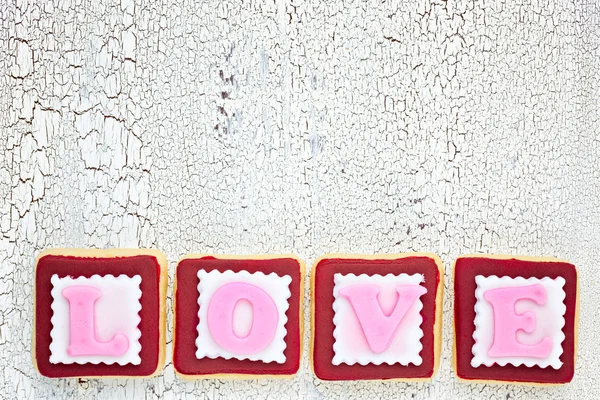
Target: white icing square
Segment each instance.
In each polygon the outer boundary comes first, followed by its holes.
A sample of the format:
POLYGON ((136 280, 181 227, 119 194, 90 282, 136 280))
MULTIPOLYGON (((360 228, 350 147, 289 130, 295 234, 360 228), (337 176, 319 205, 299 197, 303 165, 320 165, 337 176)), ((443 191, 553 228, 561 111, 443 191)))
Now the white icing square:
POLYGON ((559 369, 563 365, 559 358, 563 351, 562 346, 565 336, 562 330, 565 323, 564 316, 566 309, 564 302, 566 296, 563 287, 566 281, 561 277, 553 279, 546 277, 542 279, 534 278, 527 279, 520 277, 515 278, 477 275, 476 280, 475 329, 473 336, 475 343, 472 349, 473 355, 471 362, 472 367, 487 366, 492 366, 494 363, 503 366, 509 363, 517 367, 524 363, 527 367, 536 366, 543 368, 551 366, 555 369, 559 369), (540 342, 544 338, 549 336, 552 340, 552 348, 550 353, 546 358, 526 357, 490 357, 488 352, 494 341, 494 310, 491 303, 483 297, 485 292, 491 289, 530 286, 537 284, 542 285, 546 291, 546 303, 541 305, 530 299, 517 300, 515 304, 515 314, 519 315, 526 312, 532 312, 535 316, 535 329, 530 334, 522 330, 517 331, 517 341, 525 345, 533 345, 540 342))
POLYGON ((391 365, 397 363, 405 366, 409 364, 421 365, 422 361, 420 354, 423 347, 421 341, 423 336, 421 311, 423 306, 420 296, 413 302, 400 322, 390 341, 388 346, 383 352, 377 353, 370 348, 357 316, 349 300, 338 293, 341 289, 358 284, 373 284, 379 286, 380 290, 377 299, 384 315, 389 315, 397 304, 398 293, 395 288, 399 285, 419 285, 425 280, 422 274, 409 275, 405 274, 395 275, 390 274, 383 276, 362 274, 358 276, 352 274, 344 275, 337 273, 334 276, 334 301, 333 305, 334 313, 334 356, 332 360, 333 365, 347 364, 352 365, 358 363, 362 365, 372 364, 379 365, 386 363, 391 365))
POLYGON ((53 311, 50 349, 51 353, 50 360, 51 364, 84 364, 89 363, 96 364, 100 363, 125 365, 130 364, 138 365, 142 362, 139 353, 141 349, 140 339, 141 333, 138 327, 140 320, 139 312, 141 308, 140 298, 142 293, 140 287, 141 277, 137 275, 130 277, 122 274, 116 278, 112 275, 73 278, 69 277, 60 278, 56 274, 51 277, 52 289, 51 294, 53 299, 51 307, 53 311), (63 289, 72 286, 89 286, 99 289, 102 293, 101 297, 96 300, 94 304, 95 334, 98 341, 109 342, 119 331, 128 337, 128 348, 124 355, 118 356, 97 355, 75 356, 70 356, 67 352, 70 342, 70 303, 62 293, 63 289))
MULTIPOLYGON (((223 272, 215 270, 208 272, 200 269, 198 273, 199 283, 198 288, 199 296, 198 300, 199 308, 199 323, 197 327, 198 335, 196 341, 196 357, 200 359, 207 357, 212 359, 217 358, 245 360, 282 363, 286 361, 284 353, 286 346, 285 338, 287 333, 285 326, 287 319, 286 313, 289 307, 288 299, 292 296, 289 287, 292 280, 288 274, 281 277, 274 273, 266 275, 261 272, 251 273, 246 271, 234 272, 230 270, 223 272), (258 287, 268 294, 276 305, 278 318, 277 325, 273 339, 263 350, 250 354, 238 354, 220 346, 211 335, 207 321, 208 310, 211 299, 218 289, 225 285, 234 282, 247 283, 258 287)), ((235 307, 233 315, 233 331, 241 330, 247 333, 252 325, 254 311, 251 306, 239 301, 235 307)))

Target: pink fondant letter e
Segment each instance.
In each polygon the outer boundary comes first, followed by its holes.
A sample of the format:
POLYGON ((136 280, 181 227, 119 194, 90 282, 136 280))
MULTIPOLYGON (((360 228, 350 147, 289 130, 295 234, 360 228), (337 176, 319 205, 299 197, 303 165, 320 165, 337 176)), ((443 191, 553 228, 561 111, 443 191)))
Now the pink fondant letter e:
POLYGON ((493 343, 488 352, 489 357, 516 357, 521 356, 526 357, 545 358, 550 354, 553 345, 551 337, 546 337, 534 345, 527 345, 520 343, 517 339, 517 330, 523 330, 528 333, 533 332, 536 326, 536 318, 532 312, 516 313, 515 304, 518 300, 529 299, 541 305, 545 304, 547 297, 546 291, 542 285, 536 284, 531 286, 498 288, 487 290, 484 294, 484 298, 491 303, 494 314, 494 336, 493 343))
POLYGON ((112 356, 120 356, 126 353, 129 347, 128 337, 123 333, 117 331, 115 335, 109 342, 101 342, 96 338, 94 304, 102 295, 100 290, 94 287, 86 286, 71 286, 63 289, 62 294, 69 302, 70 315, 70 344, 66 352, 71 356, 95 356, 99 355, 112 356))
POLYGON ((374 353, 381 353, 387 349, 400 323, 416 299, 428 291, 424 287, 417 285, 400 285, 395 289, 399 295, 396 305, 390 315, 385 315, 378 301, 377 297, 380 292, 379 286, 371 284, 357 284, 339 289, 339 294, 349 300, 361 326, 369 346, 374 353))

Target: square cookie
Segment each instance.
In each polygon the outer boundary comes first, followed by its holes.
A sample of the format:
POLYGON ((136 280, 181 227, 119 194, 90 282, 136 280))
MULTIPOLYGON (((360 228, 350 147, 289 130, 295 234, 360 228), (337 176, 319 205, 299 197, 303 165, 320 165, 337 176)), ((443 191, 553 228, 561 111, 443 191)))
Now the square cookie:
POLYGON ((173 363, 177 373, 188 379, 225 377, 235 378, 290 377, 296 374, 299 369, 302 350, 302 312, 304 265, 302 261, 292 256, 229 256, 187 255, 179 263, 176 270, 173 363))
POLYGON ((426 381, 432 379, 438 367, 441 348, 441 334, 443 271, 440 259, 433 254, 366 255, 331 255, 323 257, 316 261, 312 270, 311 289, 312 311, 311 317, 312 337, 310 354, 312 366, 317 378, 324 380, 377 380, 426 381))
POLYGON ((34 321, 32 345, 33 364, 42 375, 53 378, 76 377, 150 377, 160 372, 164 363, 165 353, 167 265, 164 255, 155 250, 120 249, 108 250, 85 249, 51 249, 43 252, 36 258, 34 294, 34 321))
POLYGON ((551 258, 544 258, 486 255, 459 256, 454 265, 454 327, 455 333, 453 363, 456 375, 464 381, 494 382, 536 385, 564 384, 571 381, 574 374, 578 311, 578 278, 575 266, 567 262, 551 258))

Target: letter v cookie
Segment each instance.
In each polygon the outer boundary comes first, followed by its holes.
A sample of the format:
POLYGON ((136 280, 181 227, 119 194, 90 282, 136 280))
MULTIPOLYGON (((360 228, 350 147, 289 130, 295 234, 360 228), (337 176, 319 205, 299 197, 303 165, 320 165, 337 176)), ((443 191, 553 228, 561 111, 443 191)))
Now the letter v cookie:
POLYGON ((432 379, 438 367, 441 347, 441 333, 443 274, 441 261, 436 255, 415 253, 409 254, 365 256, 361 255, 330 255, 317 260, 312 271, 311 297, 312 301, 312 343, 310 352, 313 370, 317 377, 323 380, 376 380, 423 381, 432 379))

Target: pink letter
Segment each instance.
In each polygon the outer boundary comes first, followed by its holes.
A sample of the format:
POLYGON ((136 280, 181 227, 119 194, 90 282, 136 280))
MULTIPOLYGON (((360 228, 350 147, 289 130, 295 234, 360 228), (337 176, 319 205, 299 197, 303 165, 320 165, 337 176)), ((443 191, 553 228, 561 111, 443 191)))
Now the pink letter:
POLYGON ((263 289, 248 283, 234 282, 222 286, 213 295, 209 303, 207 313, 207 324, 212 337, 219 345, 225 349, 238 354, 250 354, 258 352, 266 348, 271 342, 276 334, 279 317, 277 308, 272 298, 263 289), (251 304, 253 311, 252 327, 246 337, 239 337, 235 334, 233 326, 233 316, 236 305, 241 300, 246 300, 251 304))
POLYGON ((551 337, 546 337, 536 344, 527 346, 517 341, 517 331, 521 330, 530 333, 535 329, 536 323, 535 315, 529 311, 522 314, 516 314, 515 303, 521 299, 531 299, 542 306, 546 301, 546 291, 542 285, 536 284, 531 286, 519 287, 507 287, 487 290, 484 294, 484 298, 491 303, 494 314, 494 336, 493 343, 488 352, 489 357, 499 357, 522 356, 541 358, 547 357, 552 349, 552 341, 551 337))
POLYGON ((96 355, 119 356, 125 354, 129 346, 127 336, 121 332, 117 332, 113 338, 107 342, 101 342, 96 339, 94 304, 96 300, 102 296, 101 291, 95 287, 85 286, 71 286, 63 289, 62 294, 69 301, 70 307, 70 344, 66 352, 71 356, 85 356, 96 355))
POLYGON ((340 289, 339 294, 344 297, 348 298, 357 316, 369 346, 376 353, 380 353, 386 350, 390 343, 392 338, 398 327, 408 310, 417 298, 428 291, 423 287, 418 285, 402 285, 395 288, 399 295, 394 311, 387 317, 383 312, 378 301, 377 297, 380 291, 379 286, 370 284, 357 284, 340 289))

